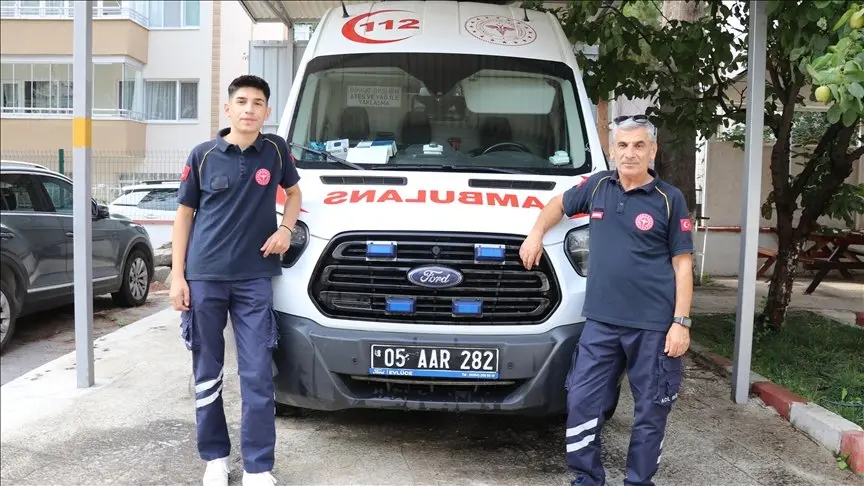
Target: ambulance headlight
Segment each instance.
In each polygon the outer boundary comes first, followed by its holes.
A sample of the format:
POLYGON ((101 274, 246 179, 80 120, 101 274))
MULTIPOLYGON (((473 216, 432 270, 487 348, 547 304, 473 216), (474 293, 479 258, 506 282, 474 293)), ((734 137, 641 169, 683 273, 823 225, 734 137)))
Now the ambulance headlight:
POLYGON ((303 222, 298 220, 294 227, 291 238, 290 247, 282 257, 281 264, 283 268, 290 268, 295 264, 306 248, 309 238, 309 231, 307 226, 303 222))
POLYGON ((589 226, 587 225, 570 230, 565 237, 564 248, 567 256, 575 271, 582 277, 587 277, 589 264, 588 260, 589 250, 588 241, 589 233, 589 226))

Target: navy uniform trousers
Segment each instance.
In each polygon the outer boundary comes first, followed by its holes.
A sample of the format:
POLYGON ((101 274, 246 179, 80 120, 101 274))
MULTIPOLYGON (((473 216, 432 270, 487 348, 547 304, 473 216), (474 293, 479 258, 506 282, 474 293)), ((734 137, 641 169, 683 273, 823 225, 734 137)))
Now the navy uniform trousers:
POLYGON ((653 486, 652 478, 659 466, 668 414, 677 399, 682 373, 682 357, 670 358, 664 354, 666 332, 643 330, 601 323, 588 319, 575 352, 576 356, 567 379, 567 403, 566 456, 568 469, 577 476, 573 484, 588 486, 599 486, 605 484, 605 471, 601 462, 601 435, 604 422, 604 411, 611 406, 615 398, 617 380, 626 369, 635 405, 633 425, 626 464, 625 486, 653 486))
POLYGON ((241 428, 241 449, 245 471, 251 473, 271 471, 274 465, 275 435, 275 412, 272 355, 278 340, 278 332, 272 305, 272 286, 270 277, 236 281, 190 281, 190 310, 182 313, 181 334, 187 346, 192 352, 196 399, 197 441, 200 457, 206 461, 229 456, 231 447, 223 405, 222 392, 224 369, 224 331, 230 311, 236 343, 242 405, 241 428))

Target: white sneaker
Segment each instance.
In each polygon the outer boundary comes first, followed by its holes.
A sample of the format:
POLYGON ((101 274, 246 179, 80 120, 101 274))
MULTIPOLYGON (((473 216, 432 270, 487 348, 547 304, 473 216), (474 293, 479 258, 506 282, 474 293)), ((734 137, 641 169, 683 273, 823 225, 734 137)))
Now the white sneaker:
POLYGON ((276 480, 270 472, 256 473, 249 473, 244 471, 242 479, 242 486, 272 486, 276 484, 276 480))
POLYGON ((203 477, 203 486, 228 486, 229 468, 229 461, 227 457, 208 461, 203 477))

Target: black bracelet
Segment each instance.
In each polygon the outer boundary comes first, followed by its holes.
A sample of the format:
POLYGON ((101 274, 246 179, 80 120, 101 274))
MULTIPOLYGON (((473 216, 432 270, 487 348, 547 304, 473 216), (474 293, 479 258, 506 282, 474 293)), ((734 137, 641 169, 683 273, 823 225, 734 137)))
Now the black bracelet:
POLYGON ((280 224, 279 227, 282 228, 284 227, 286 229, 291 233, 293 234, 293 229, 284 224, 280 224))

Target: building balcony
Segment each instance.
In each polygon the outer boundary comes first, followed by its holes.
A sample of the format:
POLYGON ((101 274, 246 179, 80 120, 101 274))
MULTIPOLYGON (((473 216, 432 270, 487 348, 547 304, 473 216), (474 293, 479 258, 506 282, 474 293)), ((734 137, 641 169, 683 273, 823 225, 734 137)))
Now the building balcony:
MULTIPOLYGON (((71 118, 73 106, 73 70, 71 60, 59 60, 55 62, 8 62, 9 58, 5 56, 0 63, 0 114, 4 118, 56 119, 71 118)), ((93 118, 139 121, 144 120, 144 83, 140 66, 130 59, 103 59, 94 59, 92 84, 93 96, 93 118)))
MULTIPOLYGON (((182 1, 172 0, 98 0, 94 2, 93 18, 99 20, 130 20, 147 29, 177 29, 198 28, 200 24, 200 0, 186 0, 182 1)), ((71 20, 74 16, 74 0, 1 0, 0 5, 0 19, 7 20, 71 20)))

